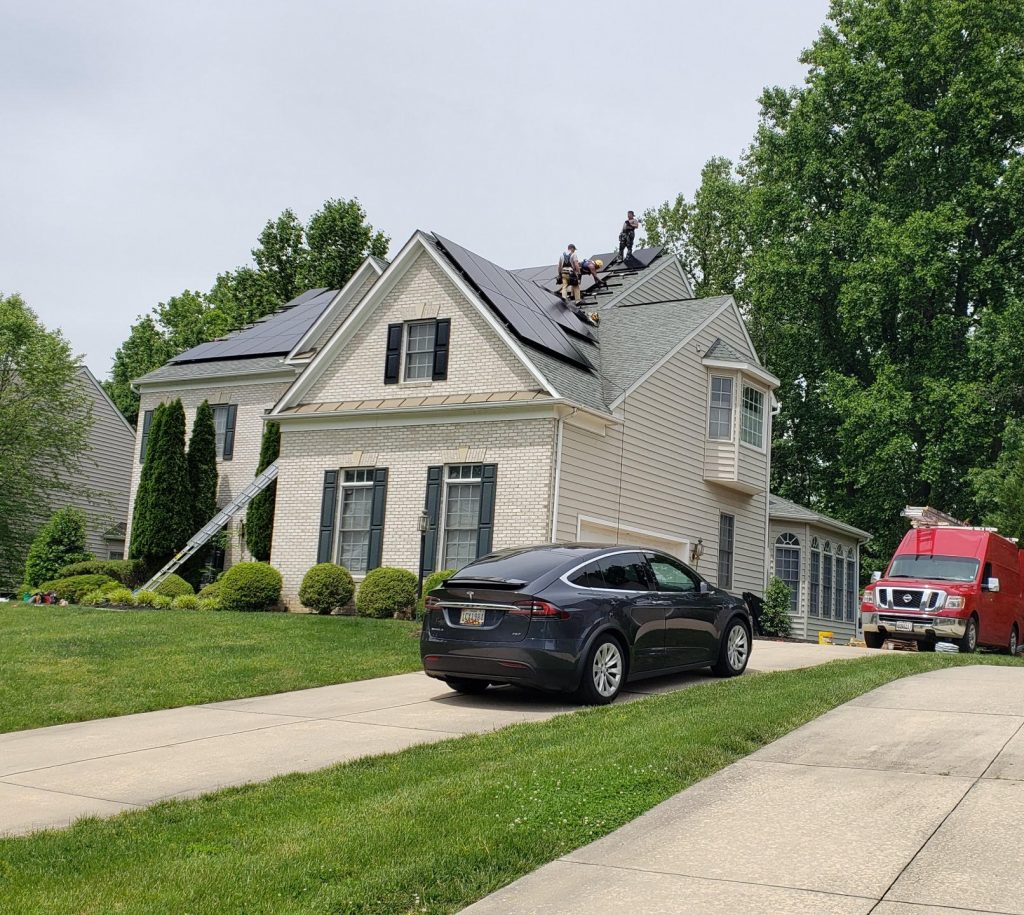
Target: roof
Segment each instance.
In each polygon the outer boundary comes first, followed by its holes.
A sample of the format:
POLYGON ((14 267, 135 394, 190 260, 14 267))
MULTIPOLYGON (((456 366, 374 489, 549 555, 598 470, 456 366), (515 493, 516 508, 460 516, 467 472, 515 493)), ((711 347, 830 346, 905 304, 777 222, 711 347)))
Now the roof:
MULTIPOLYGON (((604 290, 594 288, 596 282, 591 275, 585 274, 581 279, 581 291, 584 297, 591 295, 598 296, 620 292, 634 284, 644 275, 644 271, 663 256, 663 248, 650 247, 637 250, 625 263, 617 261, 617 253, 593 255, 593 258, 602 260, 605 266, 598 271, 600 278, 608 287, 604 290)), ((557 271, 556 262, 538 267, 516 268, 508 271, 516 276, 539 285, 554 294, 560 294, 561 279, 556 277, 557 271)))
POLYGON ((132 384, 149 384, 157 382, 186 380, 200 378, 215 378, 227 375, 254 374, 263 374, 290 369, 281 356, 261 356, 247 359, 234 359, 179 363, 171 362, 137 379, 133 380, 132 384))
POLYGON ((308 403, 282 410, 280 415, 299 415, 317 413, 325 413, 412 408, 457 405, 478 405, 500 403, 523 403, 538 400, 550 399, 546 393, 537 391, 505 391, 487 393, 439 395, 422 395, 381 399, 377 398, 345 401, 308 403))
POLYGON ((863 541, 870 540, 872 535, 868 532, 773 494, 769 495, 769 515, 772 520, 779 520, 798 521, 804 523, 815 524, 845 533, 863 541))
POLYGON ((721 338, 717 338, 708 350, 704 357, 706 359, 742 363, 754 362, 753 357, 748 354, 740 352, 721 338))
POLYGON ((172 359, 171 364, 218 360, 247 359, 258 356, 287 355, 337 296, 339 290, 320 288, 308 290, 287 303, 277 311, 258 320, 251 325, 212 341, 204 343, 185 351, 172 359))

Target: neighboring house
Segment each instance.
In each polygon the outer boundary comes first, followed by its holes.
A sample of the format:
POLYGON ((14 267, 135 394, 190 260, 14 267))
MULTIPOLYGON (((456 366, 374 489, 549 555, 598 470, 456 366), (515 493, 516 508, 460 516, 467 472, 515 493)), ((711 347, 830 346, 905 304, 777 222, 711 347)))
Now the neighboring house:
POLYGON ((859 627, 860 547, 871 538, 869 533, 772 494, 770 498, 770 520, 769 529, 771 572, 790 587, 792 636, 817 641, 819 632, 831 632, 837 643, 857 636, 859 627))

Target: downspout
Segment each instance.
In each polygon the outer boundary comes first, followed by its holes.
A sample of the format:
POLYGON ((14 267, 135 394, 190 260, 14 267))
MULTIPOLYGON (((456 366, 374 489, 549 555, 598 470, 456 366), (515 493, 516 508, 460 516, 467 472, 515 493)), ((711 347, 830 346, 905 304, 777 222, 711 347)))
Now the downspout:
POLYGON ((551 542, 557 542, 557 535, 561 468, 564 416, 559 416, 556 421, 557 430, 556 437, 556 450, 554 468, 554 480, 552 504, 551 533, 551 542))
POLYGON ((765 506, 764 545, 764 570, 762 588, 762 598, 768 583, 768 572, 770 565, 770 508, 771 486, 771 467, 774 418, 780 413, 781 405, 771 392, 773 404, 769 414, 770 418, 767 442, 765 506))

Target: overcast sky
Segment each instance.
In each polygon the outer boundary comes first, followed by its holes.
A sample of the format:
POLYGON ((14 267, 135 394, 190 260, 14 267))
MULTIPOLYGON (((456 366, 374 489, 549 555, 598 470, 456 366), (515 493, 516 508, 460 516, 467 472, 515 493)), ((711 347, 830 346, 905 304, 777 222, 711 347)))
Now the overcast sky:
POLYGON ((0 1, 0 292, 20 292, 48 326, 61 326, 96 375, 106 378, 114 351, 137 316, 185 288, 208 290, 217 273, 244 264, 263 224, 289 206, 304 220, 328 197, 359 197, 373 225, 391 235, 393 255, 416 228, 438 231, 508 268, 553 262, 569 240, 586 253, 612 249, 626 209, 642 210, 695 188, 702 164, 713 154, 737 158, 754 135, 761 87, 802 81, 799 53, 813 41, 827 12, 827 0, 551 4, 546 2, 254 0, 38 2, 0 1))

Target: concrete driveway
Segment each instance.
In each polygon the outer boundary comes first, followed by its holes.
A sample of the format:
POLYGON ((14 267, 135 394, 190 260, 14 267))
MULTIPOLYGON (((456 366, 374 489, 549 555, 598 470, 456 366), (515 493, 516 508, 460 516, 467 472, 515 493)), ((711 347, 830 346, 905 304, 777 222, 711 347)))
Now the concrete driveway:
POLYGON ((544 867, 465 910, 474 915, 548 913, 607 915, 677 912, 699 915, 740 915, 744 913, 847 915, 948 915, 965 912, 1024 913, 1024 667, 977 667, 938 671, 893 682, 840 707, 674 797, 619 830, 544 867))
MULTIPOLYGON (((517 722, 538 721, 578 709, 564 700, 510 689, 490 690, 485 696, 460 697, 442 683, 417 673, 279 694, 50 727, 0 735, 0 834, 19 834, 46 827, 64 826, 83 816, 108 816, 168 799, 194 796, 228 786, 265 780, 289 772, 308 771, 364 756, 398 751, 413 745, 500 728, 517 722)), ((750 671, 766 671, 812 666, 836 659, 872 654, 866 649, 756 641, 752 651, 750 671)), ((618 701, 633 701, 647 694, 676 690, 709 680, 710 675, 701 673, 642 681, 632 686, 618 701)))

